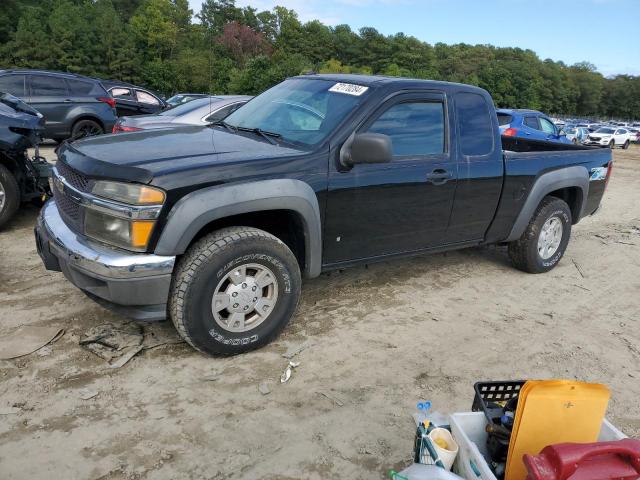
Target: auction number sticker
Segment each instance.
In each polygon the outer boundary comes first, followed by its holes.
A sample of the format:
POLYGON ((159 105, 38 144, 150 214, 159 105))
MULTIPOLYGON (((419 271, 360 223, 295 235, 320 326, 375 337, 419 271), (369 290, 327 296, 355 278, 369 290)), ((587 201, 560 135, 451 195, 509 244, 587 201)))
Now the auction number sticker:
POLYGON ((354 84, 342 83, 337 83, 329 89, 329 92, 340 93, 356 96, 360 96, 365 93, 368 89, 368 87, 354 84))

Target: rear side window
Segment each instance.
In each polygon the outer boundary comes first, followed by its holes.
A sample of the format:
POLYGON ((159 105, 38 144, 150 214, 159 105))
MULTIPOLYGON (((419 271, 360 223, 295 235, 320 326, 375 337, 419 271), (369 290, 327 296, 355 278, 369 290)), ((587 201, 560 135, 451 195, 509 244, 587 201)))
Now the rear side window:
POLYGON ((513 116, 508 114, 502 113, 497 113, 498 121, 499 125, 501 126, 506 125, 511 123, 513 119, 513 116))
POLYGON ((528 127, 538 130, 540 130, 540 129, 537 117, 529 116, 525 117, 523 123, 528 127))
POLYGON ((128 88, 119 87, 115 87, 110 91, 113 97, 118 98, 124 99, 133 100, 132 90, 128 88))
POLYGON ((217 122, 222 120, 239 108, 242 104, 233 104, 222 108, 214 112, 205 119, 205 121, 210 123, 217 122))
POLYGON ((394 156, 405 156, 439 154, 444 153, 444 110, 442 102, 407 102, 393 105, 375 120, 367 132, 384 134, 391 137, 394 156))
POLYGON ((102 94, 101 88, 96 84, 92 82, 76 79, 66 79, 67 84, 71 95, 95 95, 102 94))
POLYGON ((143 91, 137 90, 136 92, 138 101, 141 103, 153 105, 159 105, 160 103, 157 98, 156 98, 152 95, 148 93, 143 91))
POLYGON ((30 88, 32 96, 67 96, 67 88, 64 79, 51 76, 37 75, 30 76, 30 88))
POLYGON ((0 77, 0 92, 7 93, 17 97, 25 97, 25 75, 8 75, 0 77))
POLYGON ((456 113, 462 154, 466 156, 480 156, 489 154, 493 151, 494 145, 494 134, 492 126, 492 119, 488 105, 483 96, 473 93, 458 93, 455 98, 456 113))

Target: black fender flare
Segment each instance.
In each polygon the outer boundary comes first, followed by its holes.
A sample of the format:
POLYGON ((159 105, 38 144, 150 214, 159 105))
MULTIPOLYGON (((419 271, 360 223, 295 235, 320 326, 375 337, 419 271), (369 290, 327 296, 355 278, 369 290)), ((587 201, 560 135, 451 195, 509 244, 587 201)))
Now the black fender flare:
POLYGON ((170 211, 154 252, 158 255, 178 255, 183 254, 199 231, 212 221, 239 214, 271 210, 289 210, 295 212, 301 218, 304 230, 305 250, 305 277, 310 278, 317 277, 321 273, 322 248, 321 219, 317 197, 313 189, 304 181, 292 179, 273 179, 244 183, 232 184, 210 187, 190 193, 178 201, 170 211))
POLYGON ((576 224, 584 214, 584 210, 587 202, 589 187, 589 173, 586 167, 582 166, 571 166, 546 173, 540 176, 535 182, 515 222, 509 235, 505 241, 508 242, 514 241, 521 237, 538 206, 544 197, 552 192, 563 188, 576 187, 580 189, 582 193, 581 203, 578 218, 572 219, 576 224))

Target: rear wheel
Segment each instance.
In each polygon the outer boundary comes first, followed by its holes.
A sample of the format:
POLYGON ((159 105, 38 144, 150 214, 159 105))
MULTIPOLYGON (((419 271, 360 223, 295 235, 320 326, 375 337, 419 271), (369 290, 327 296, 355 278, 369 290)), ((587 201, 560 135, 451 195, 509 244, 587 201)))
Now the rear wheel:
POLYGON ((0 164, 0 228, 7 222, 8 222, 18 209, 20 202, 20 190, 17 182, 14 176, 5 166, 0 164))
POLYGON ((198 350, 211 355, 229 355, 241 353, 263 346, 275 338, 294 315, 300 295, 301 277, 297 260, 289 248, 276 237, 259 229, 247 227, 233 227, 220 230, 204 237, 191 246, 175 270, 169 300, 168 312, 179 334, 191 345, 198 350))
POLYGON ((564 254, 570 238, 572 221, 571 211, 565 201, 555 197, 545 197, 540 204, 520 239, 509 244, 509 255, 516 268, 529 273, 542 273, 551 270, 560 260, 564 254))
POLYGON ((577 144, 578 143, 577 138, 573 138, 572 141, 573 144, 577 144))
POLYGON ((71 135, 71 139, 74 140, 91 136, 100 135, 104 133, 104 129, 96 122, 92 120, 80 120, 73 125, 71 135))
POLYGON ((628 149, 630 145, 630 141, 628 139, 624 144, 622 148, 626 150, 627 149, 628 149))

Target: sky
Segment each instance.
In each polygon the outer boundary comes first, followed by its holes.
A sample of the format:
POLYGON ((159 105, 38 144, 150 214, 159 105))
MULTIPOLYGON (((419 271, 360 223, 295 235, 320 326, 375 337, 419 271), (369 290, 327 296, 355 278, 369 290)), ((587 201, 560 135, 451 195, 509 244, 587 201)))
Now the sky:
MULTIPOLYGON (((278 5, 295 10, 302 22, 317 19, 330 26, 348 24, 355 30, 365 26, 372 27, 386 35, 402 32, 432 44, 439 42, 448 43, 489 44, 502 47, 517 47, 533 50, 543 59, 561 60, 570 65, 582 61, 593 63, 604 76, 619 74, 640 75, 640 0, 365 0, 236 0, 236 6, 251 6, 260 10, 269 10, 278 5)), ((189 0, 195 14, 199 11, 202 0, 189 0)))

